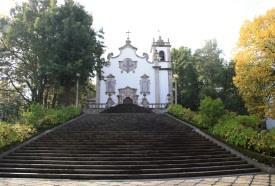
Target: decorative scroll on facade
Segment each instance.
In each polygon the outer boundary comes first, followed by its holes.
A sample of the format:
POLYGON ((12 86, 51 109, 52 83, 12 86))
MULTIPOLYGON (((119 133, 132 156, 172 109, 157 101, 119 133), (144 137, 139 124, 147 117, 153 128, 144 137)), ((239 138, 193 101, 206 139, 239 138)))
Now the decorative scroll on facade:
POLYGON ((141 75, 140 86, 140 93, 143 94, 149 94, 150 92, 150 84, 149 75, 148 77, 145 73, 142 77, 141 75))
POLYGON ((137 61, 134 61, 130 58, 126 58, 122 61, 119 61, 119 67, 121 70, 121 72, 126 71, 128 73, 132 71, 134 72, 134 71, 137 67, 137 61))
POLYGON ((107 78, 106 81, 106 94, 115 94, 115 87, 116 83, 115 76, 114 76, 111 74, 106 77, 107 78))

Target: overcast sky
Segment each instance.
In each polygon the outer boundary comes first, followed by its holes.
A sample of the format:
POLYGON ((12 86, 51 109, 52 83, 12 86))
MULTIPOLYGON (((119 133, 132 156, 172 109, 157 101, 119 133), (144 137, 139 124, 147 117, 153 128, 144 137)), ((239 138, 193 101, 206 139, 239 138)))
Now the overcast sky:
MULTIPOLYGON (((194 49, 202 47, 205 40, 216 38, 219 46, 224 52, 225 58, 230 59, 239 36, 239 31, 241 26, 245 20, 251 20, 256 16, 263 14, 268 10, 275 7, 275 0, 168 0, 79 0, 75 0, 85 7, 86 11, 93 15, 94 19, 94 26, 97 30, 103 28, 105 36, 106 53, 112 52, 117 53, 120 46, 124 45, 127 31, 131 31, 130 38, 133 45, 138 48, 138 53, 149 52, 153 38, 158 38, 159 32, 165 40, 169 37, 172 47, 186 46, 194 49)), ((1 4, 0 9, 0 14, 8 14, 9 10, 19 0, 0 0, 1 4)), ((63 2, 60 0, 57 2, 63 2)))

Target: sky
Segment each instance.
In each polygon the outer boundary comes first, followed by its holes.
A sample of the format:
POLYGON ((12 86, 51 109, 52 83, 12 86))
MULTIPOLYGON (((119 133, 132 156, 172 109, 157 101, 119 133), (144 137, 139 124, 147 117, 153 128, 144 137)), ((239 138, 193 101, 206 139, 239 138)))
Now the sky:
MULTIPOLYGON (((223 57, 227 59, 231 59, 233 55, 239 35, 239 31, 241 26, 245 20, 251 20, 255 17, 263 14, 268 10, 275 7, 275 0, 74 0, 85 7, 86 11, 93 16, 94 22, 94 28, 97 30, 103 28, 107 55, 110 51, 117 55, 118 48, 124 45, 127 37, 126 31, 130 31, 130 38, 134 46, 138 48, 137 54, 145 52, 149 53, 153 39, 161 35, 164 40, 169 39, 173 48, 177 48, 181 46, 191 47, 194 50, 203 46, 206 40, 213 39, 217 40, 219 48, 223 50, 223 57)), ((0 0, 0 14, 8 14, 11 7, 17 2, 22 2, 22 0, 0 0)), ((62 0, 57 1, 62 4, 62 0)))

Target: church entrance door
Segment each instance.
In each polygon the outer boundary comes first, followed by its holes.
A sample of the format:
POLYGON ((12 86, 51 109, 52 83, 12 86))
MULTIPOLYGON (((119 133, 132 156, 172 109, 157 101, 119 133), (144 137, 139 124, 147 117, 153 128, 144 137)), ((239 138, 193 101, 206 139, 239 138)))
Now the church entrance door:
POLYGON ((126 88, 119 89, 118 102, 120 104, 138 104, 138 95, 136 95, 137 89, 136 89, 129 87, 124 87, 126 88))
POLYGON ((123 104, 133 104, 133 100, 129 97, 127 97, 123 100, 123 104))

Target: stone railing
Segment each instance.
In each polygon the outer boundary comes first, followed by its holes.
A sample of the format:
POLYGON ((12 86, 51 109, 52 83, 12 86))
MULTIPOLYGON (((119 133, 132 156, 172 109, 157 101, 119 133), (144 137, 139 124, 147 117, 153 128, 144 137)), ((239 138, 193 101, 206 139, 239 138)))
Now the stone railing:
MULTIPOLYGON (((108 108, 106 103, 96 103, 93 101, 88 101, 86 106, 84 110, 85 113, 98 113, 108 108)), ((166 103, 152 103, 145 106, 143 107, 149 108, 153 110, 163 110, 167 109, 168 104, 166 103)), ((112 106, 114 106, 118 105, 116 104, 114 105, 112 106)), ((141 106, 143 105, 138 105, 141 106)))
POLYGON ((150 105, 149 103, 149 108, 154 109, 166 109, 168 104, 166 103, 151 103, 150 105))
POLYGON ((98 103, 88 102, 87 104, 87 108, 90 109, 105 109, 106 108, 106 104, 104 103, 98 103))

